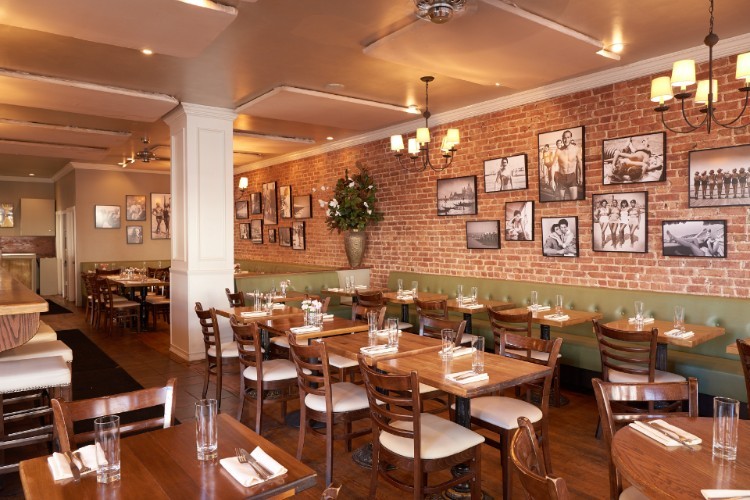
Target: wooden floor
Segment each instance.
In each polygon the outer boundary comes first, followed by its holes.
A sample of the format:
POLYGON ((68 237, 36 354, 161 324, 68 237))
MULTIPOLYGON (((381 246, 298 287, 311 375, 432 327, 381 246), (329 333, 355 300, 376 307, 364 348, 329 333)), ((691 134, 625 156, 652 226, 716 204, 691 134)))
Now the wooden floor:
MULTIPOLYGON (((112 336, 92 329, 86 324, 81 310, 55 297, 50 298, 74 311, 74 314, 46 315, 42 319, 57 330, 80 329, 142 385, 147 387, 164 383, 170 377, 178 377, 176 416, 183 424, 193 420, 194 401, 201 396, 203 380, 203 363, 189 364, 169 358, 169 325, 160 321, 158 331, 138 334, 127 331, 117 331, 112 336)), ((564 407, 551 409, 551 439, 552 461, 555 474, 565 478, 573 498, 586 499, 602 499, 608 497, 608 474, 606 454, 603 443, 593 437, 598 420, 594 396, 562 391, 571 402, 564 407)), ((341 498, 367 498, 369 494, 370 471, 354 464, 342 443, 336 443, 334 455, 334 480, 344 485, 341 498)), ((298 430, 282 424, 279 410, 271 405, 264 421, 264 436, 293 454, 297 446, 298 430)), ((311 499, 320 498, 320 492, 324 489, 325 455, 322 439, 309 435, 301 459, 316 470, 319 475, 318 487, 304 492, 298 497, 311 499)), ((501 498, 501 473, 499 452, 488 446, 483 446, 482 488, 491 498, 501 498)), ((236 368, 226 374, 221 395, 221 410, 235 416, 238 406, 239 373, 236 368)), ((0 497, 19 497, 12 478, 8 478, 5 488, 0 489, 0 497)), ((393 498, 404 494, 386 486, 379 486, 376 498, 393 498)), ((254 428, 252 416, 246 411, 242 421, 254 428)), ((516 483, 513 498, 522 499, 523 495, 516 483)), ((365 444, 370 436, 355 441, 354 447, 365 444)), ((209 387, 209 395, 215 394, 215 385, 209 387)), ((289 409, 299 407, 295 401, 289 409)))

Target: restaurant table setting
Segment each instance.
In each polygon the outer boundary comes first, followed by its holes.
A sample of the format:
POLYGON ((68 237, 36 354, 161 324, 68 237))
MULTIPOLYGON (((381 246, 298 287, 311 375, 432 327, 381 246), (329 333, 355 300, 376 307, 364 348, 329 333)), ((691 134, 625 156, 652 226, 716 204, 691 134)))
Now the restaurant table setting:
POLYGON ((292 327, 288 330, 295 334, 301 334, 308 333, 317 332, 321 331, 321 327, 314 325, 307 325, 305 326, 296 327, 292 327))
POLYGON ((374 345, 364 346, 359 349, 361 353, 371 357, 375 356, 379 356, 398 352, 398 345, 382 344, 374 345))
POLYGON ((262 448, 258 446, 250 453, 241 448, 237 449, 235 456, 224 458, 219 461, 220 465, 237 481, 244 486, 248 487, 282 476, 288 472, 286 468, 266 453, 262 448))
POLYGON ((673 425, 662 419, 647 421, 636 421, 629 424, 635 430, 667 447, 694 446, 701 444, 702 440, 698 437, 673 425))
POLYGON ((78 472, 79 477, 91 473, 96 473, 98 466, 95 445, 88 445, 72 452, 62 453, 55 452, 47 458, 48 463, 52 473, 54 481, 70 479, 76 476, 74 470, 78 472))
POLYGON ((750 490, 728 489, 702 489, 701 493, 706 500, 750 500, 750 490))

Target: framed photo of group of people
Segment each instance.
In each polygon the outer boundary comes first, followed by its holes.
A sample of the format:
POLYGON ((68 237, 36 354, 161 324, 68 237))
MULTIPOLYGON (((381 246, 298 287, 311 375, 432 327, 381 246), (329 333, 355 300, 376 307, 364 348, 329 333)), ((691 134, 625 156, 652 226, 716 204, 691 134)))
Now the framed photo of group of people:
POLYGON ((603 252, 622 252, 645 253, 648 247, 647 228, 647 191, 632 192, 597 194, 592 196, 592 245, 594 251, 603 252))
MULTIPOLYGON (((145 195, 125 195, 125 217, 127 222, 145 222, 149 216, 151 224, 151 239, 169 239, 171 234, 170 222, 171 218, 171 194, 165 193, 151 193, 151 205, 150 218, 145 195)), ((121 205, 94 205, 94 221, 96 229, 121 229, 121 205)), ((144 229, 142 225, 125 225, 126 244, 144 244, 144 229)))

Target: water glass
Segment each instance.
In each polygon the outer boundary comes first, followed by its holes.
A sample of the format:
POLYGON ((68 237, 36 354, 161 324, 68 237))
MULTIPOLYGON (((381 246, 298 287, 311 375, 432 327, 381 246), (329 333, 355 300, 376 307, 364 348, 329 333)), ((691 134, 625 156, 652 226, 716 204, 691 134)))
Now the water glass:
POLYGON ((738 440, 739 401, 731 398, 723 397, 714 397, 714 404, 713 431, 713 456, 719 458, 727 460, 736 460, 738 440))
POLYGON ((685 311, 683 306, 678 305, 674 307, 674 319, 673 328, 681 332, 685 332, 684 315, 685 311))
POLYGON ((217 418, 217 400, 213 399, 203 399, 195 402, 196 436, 197 458, 201 461, 207 461, 214 460, 217 456, 218 441, 217 418))
POLYGON ((284 297, 286 297, 287 284, 286 281, 281 281, 280 284, 281 291, 281 295, 284 297))
POLYGON ((478 287, 475 286, 471 288, 471 298, 472 304, 477 304, 478 296, 478 287))
POLYGON ((531 291, 531 305, 533 309, 537 309, 538 305, 538 292, 536 291, 531 291))
POLYGON ((476 373, 484 373, 484 363, 485 351, 484 353, 485 338, 482 336, 474 336, 472 340, 472 346, 473 350, 472 355, 472 370, 476 373))
POLYGON ((459 306, 463 299, 463 286, 459 284, 458 286, 457 284, 457 292, 456 297, 457 295, 457 301, 459 302, 459 306))
POLYGON ((345 276, 345 291, 349 292, 351 289, 351 281, 349 276, 345 276))
POLYGON ((451 329, 442 329, 441 332, 442 348, 441 353, 441 357, 444 357, 448 355, 452 356, 453 352, 455 332, 451 329))
POLYGON ((388 339, 388 345, 398 347, 399 339, 398 319, 394 317, 390 317, 387 319, 388 339))
POLYGON ((260 297, 261 295, 259 289, 255 289, 253 293, 254 301, 254 310, 256 311, 260 311, 261 309, 261 304, 260 297))
POLYGON ((398 291, 399 294, 403 292, 403 281, 402 279, 398 279, 397 281, 398 291))
POLYGON ((378 312, 372 310, 367 312, 368 328, 368 338, 374 338, 377 336, 378 324, 378 312))
POLYGON ((355 275, 351 275, 350 278, 350 282, 352 291, 354 291, 356 288, 355 275))
POLYGON ((637 323, 642 323, 644 318, 643 316, 644 306, 644 302, 640 301, 636 301, 634 302, 635 314, 635 319, 637 323))
POLYGON ((120 418, 116 415, 108 415, 94 419, 94 425, 97 467, 97 483, 108 483, 120 480, 120 418))
POLYGON ((416 281, 412 281, 411 284, 412 291, 415 298, 418 296, 418 282, 416 281))
POLYGON ((555 306, 555 310, 556 314, 562 314, 563 312, 563 295, 559 294, 556 295, 555 306))

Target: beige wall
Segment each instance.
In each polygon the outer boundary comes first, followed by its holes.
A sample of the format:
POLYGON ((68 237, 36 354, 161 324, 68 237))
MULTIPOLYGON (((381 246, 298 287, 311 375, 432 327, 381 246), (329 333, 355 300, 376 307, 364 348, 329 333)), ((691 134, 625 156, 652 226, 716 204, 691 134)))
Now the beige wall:
POLYGON ((20 198, 45 199, 54 199, 55 195, 54 190, 54 185, 50 182, 28 182, 0 181, 0 202, 11 202, 14 206, 14 212, 15 226, 12 228, 0 228, 0 237, 16 236, 20 235, 20 222, 23 215, 20 212, 20 198))
POLYGON ((76 171, 72 170, 57 181, 55 184, 56 211, 63 211, 74 206, 76 202, 76 192, 75 187, 76 171))
POLYGON ((145 195, 147 199, 147 210, 150 210, 150 193, 170 193, 170 176, 162 174, 132 173, 112 171, 77 169, 75 173, 76 241, 77 262, 101 262, 131 260, 169 260, 171 255, 170 240, 152 240, 150 236, 150 219, 143 221, 126 221, 125 210, 126 195, 145 195), (95 205, 119 205, 121 209, 121 227, 117 229, 95 229, 95 205), (129 225, 143 226, 144 244, 127 244, 125 227, 129 225))

